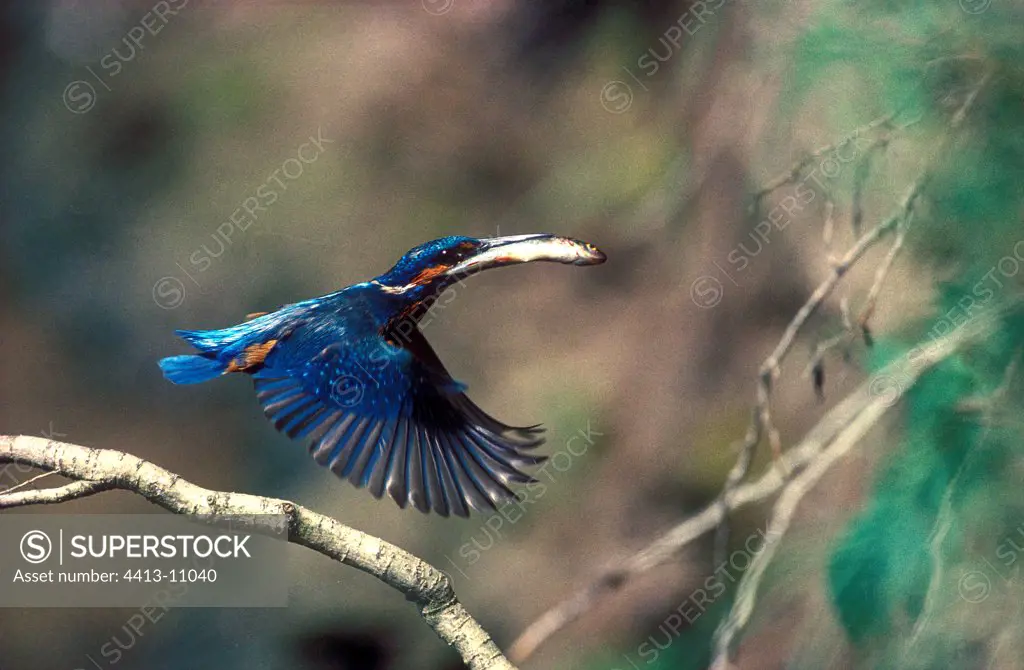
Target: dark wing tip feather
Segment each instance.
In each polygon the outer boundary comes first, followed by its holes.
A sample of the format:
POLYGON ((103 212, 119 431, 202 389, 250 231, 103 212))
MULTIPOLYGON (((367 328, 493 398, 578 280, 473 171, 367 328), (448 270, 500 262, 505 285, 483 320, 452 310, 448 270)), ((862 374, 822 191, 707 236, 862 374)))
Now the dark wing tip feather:
POLYGON ((431 508, 423 466, 424 459, 419 434, 418 426, 410 424, 409 450, 407 454, 406 473, 407 499, 419 511, 425 513, 429 512, 431 508))
MULTIPOLYGON (((462 445, 457 435, 442 435, 441 439, 445 442, 444 452, 448 460, 448 464, 462 496, 471 508, 480 512, 488 512, 496 509, 486 483, 481 481, 467 466, 463 453, 465 449, 462 445)), ((465 516, 470 516, 467 508, 465 516)))
POLYGON ((456 475, 456 470, 452 459, 453 455, 448 444, 442 444, 442 434, 435 434, 432 438, 435 462, 440 474, 442 488, 448 507, 452 513, 459 517, 468 518, 470 501, 469 494, 463 487, 456 475))
POLYGON ((264 412, 276 428, 292 438, 309 439, 309 450, 315 461, 358 487, 366 487, 377 499, 386 494, 401 508, 414 507, 421 512, 467 517, 474 511, 491 514, 500 504, 517 499, 512 486, 538 482, 523 470, 544 462, 547 457, 527 453, 545 442, 542 425, 513 427, 492 418, 462 394, 450 394, 431 389, 408 396, 382 416, 360 408, 342 408, 288 374, 267 369, 254 378, 256 394, 264 412))
POLYGON ((395 416, 386 423, 381 436, 381 443, 382 451, 368 468, 365 483, 371 494, 378 499, 384 495, 387 476, 393 465, 393 460, 397 447, 397 440, 401 423, 401 417, 395 416))
POLYGON ((407 473, 409 429, 409 420, 400 414, 395 438, 396 442, 393 446, 393 454, 385 476, 384 490, 403 510, 408 502, 407 473))

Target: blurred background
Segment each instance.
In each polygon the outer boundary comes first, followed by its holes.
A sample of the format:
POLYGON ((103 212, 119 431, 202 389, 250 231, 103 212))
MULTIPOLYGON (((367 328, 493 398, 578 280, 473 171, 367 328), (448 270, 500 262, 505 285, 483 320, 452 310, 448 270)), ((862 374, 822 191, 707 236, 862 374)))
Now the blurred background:
MULTIPOLYGON (((504 649, 538 615, 715 498, 749 422, 758 368, 800 306, 858 235, 883 221, 919 174, 930 175, 865 337, 858 335, 825 357, 820 397, 805 368, 817 343, 843 332, 843 304, 856 316, 889 244, 873 248, 850 272, 801 335, 774 391, 774 419, 787 448, 876 367, 926 338, 984 280, 994 303, 1019 295, 1024 234, 1021 3, 1002 0, 899 2, 580 1, 264 2, 65 0, 5 3, 0 10, 0 138, 0 434, 47 434, 73 443, 131 451, 202 486, 291 499, 407 549, 451 574, 461 600, 504 649), (155 362, 186 350, 174 328, 216 328, 381 274, 412 246, 443 235, 489 236, 549 231, 591 241, 609 255, 605 266, 579 269, 547 264, 480 274, 435 309, 423 332, 479 405, 507 423, 547 425, 546 454, 564 453, 545 490, 515 521, 444 519, 398 508, 337 480, 265 421, 244 378, 185 388, 164 381, 155 362), (951 132, 951 116, 985 80, 964 125, 951 132), (792 177, 753 208, 754 194, 781 175, 792 177)), ((1010 319, 976 355, 957 357, 932 375, 806 498, 769 574, 736 663, 743 668, 910 667, 1014 668, 1024 656, 1016 557, 1024 549, 1020 386, 1004 373, 1019 351, 1023 327, 1010 319), (933 578, 929 543, 942 508, 949 524, 941 579, 933 578), (997 417, 962 411, 965 401, 990 394, 1010 378, 997 417), (906 650, 930 587, 937 613, 906 650)), ((0 668, 307 668, 311 670, 462 667, 400 594, 366 575, 296 546, 289 547, 290 600, 287 609, 180 609, 134 634, 125 623, 134 610, 0 610, 0 668), (124 651, 115 663, 98 652, 113 641, 124 651)), ((708 536, 626 587, 544 645, 523 668, 706 668, 710 637, 733 597, 732 579, 706 612, 672 633, 663 624, 718 569, 708 536)), ((20 509, 18 514, 151 512, 140 497, 114 492, 50 509, 20 509)), ((750 552, 770 507, 734 514, 731 552, 750 552)), ((6 466, 3 487, 32 474, 6 466)), ((771 467, 763 444, 753 470, 771 467)), ((724 569, 737 580, 749 560, 724 569)))

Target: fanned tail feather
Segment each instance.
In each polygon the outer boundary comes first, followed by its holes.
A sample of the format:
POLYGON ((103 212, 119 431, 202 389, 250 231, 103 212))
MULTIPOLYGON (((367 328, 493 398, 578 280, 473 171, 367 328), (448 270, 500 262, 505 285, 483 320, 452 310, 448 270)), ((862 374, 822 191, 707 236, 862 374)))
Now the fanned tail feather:
POLYGON ((218 360, 197 355, 180 355, 166 358, 159 361, 159 365, 165 377, 170 381, 176 384, 192 384, 204 382, 219 376, 226 370, 226 364, 218 360))
POLYGON ((167 379, 176 384, 192 384, 204 382, 220 376, 228 369, 228 363, 244 351, 246 346, 263 342, 255 325, 257 321, 251 321, 219 330, 176 330, 176 334, 201 352, 200 355, 182 355, 165 358, 159 361, 159 365, 167 379))

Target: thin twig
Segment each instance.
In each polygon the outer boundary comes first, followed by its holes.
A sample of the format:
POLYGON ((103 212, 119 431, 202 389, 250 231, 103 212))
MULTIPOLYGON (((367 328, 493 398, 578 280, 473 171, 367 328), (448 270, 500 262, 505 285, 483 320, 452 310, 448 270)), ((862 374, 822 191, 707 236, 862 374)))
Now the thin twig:
POLYGON ((1001 384, 991 394, 979 400, 981 431, 976 441, 971 445, 945 490, 929 539, 929 549, 932 566, 930 579, 923 606, 904 649, 904 657, 910 659, 923 632, 928 626, 934 614, 938 596, 944 581, 943 576, 944 570, 942 552, 942 547, 953 524, 953 499, 961 478, 977 452, 981 451, 992 428, 993 418, 999 403, 1007 393, 1017 369, 1020 359, 1021 350, 1019 349, 1006 369, 1001 384))
POLYGON ((41 504, 55 504, 89 496, 101 492, 116 488, 112 482, 106 481, 87 481, 74 482, 58 487, 15 492, 11 489, 0 494, 0 509, 5 509, 23 506, 41 504))
POLYGON ((873 155, 879 149, 887 147, 889 142, 889 137, 885 136, 875 139, 867 149, 865 155, 855 168, 851 191, 851 229, 855 236, 860 235, 863 219, 863 189, 869 176, 873 155))
POLYGON ((858 164, 855 170, 852 186, 851 207, 851 228, 855 236, 860 234, 863 218, 863 190, 870 173, 873 156, 877 151, 887 148, 895 135, 920 122, 923 117, 918 117, 899 125, 890 128, 880 136, 874 139, 870 145, 866 148, 864 157, 858 164))
POLYGON ((802 374, 803 378, 811 375, 815 368, 823 364, 823 360, 826 354, 832 349, 836 347, 850 342, 853 338, 853 331, 844 325, 843 331, 836 335, 818 342, 802 374))
POLYGON ((899 220, 896 227, 897 233, 886 255, 876 270, 873 282, 857 320, 858 330, 854 328, 847 313, 843 314, 843 331, 837 335, 818 343, 802 375, 807 376, 815 369, 824 364, 824 359, 830 350, 838 346, 846 346, 852 343, 858 332, 868 338, 869 320, 873 316, 877 301, 894 261, 903 247, 907 230, 913 214, 912 208, 906 212, 904 218, 899 220))
POLYGON ((827 255, 831 262, 832 256, 832 243, 834 232, 834 217, 835 205, 831 195, 826 195, 825 206, 824 204, 825 211, 823 229, 823 245, 827 255))
POLYGON ((756 211, 763 199, 774 191, 795 181, 806 167, 810 165, 815 159, 858 137, 879 127, 890 123, 895 116, 896 112, 891 112, 877 118, 866 124, 854 130, 838 141, 820 147, 793 163, 788 169, 769 180, 757 191, 753 194, 750 212, 756 211))
POLYGON ((882 261, 876 269, 875 276, 864 305, 858 318, 858 324, 862 329, 867 327, 869 321, 875 310, 877 301, 894 261, 903 247, 907 231, 910 226, 913 212, 908 209, 898 225, 896 234, 893 242, 882 261))
POLYGON ((23 482, 14 485, 4 490, 0 491, 0 496, 4 496, 17 491, 43 479, 54 475, 56 473, 52 472, 44 472, 33 477, 23 482))

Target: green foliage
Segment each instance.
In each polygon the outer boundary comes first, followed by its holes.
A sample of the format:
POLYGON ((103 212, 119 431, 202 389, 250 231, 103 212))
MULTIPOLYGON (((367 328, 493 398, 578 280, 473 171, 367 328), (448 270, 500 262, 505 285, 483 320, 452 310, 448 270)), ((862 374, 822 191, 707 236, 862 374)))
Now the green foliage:
MULTIPOLYGON (((974 349, 943 362, 906 393, 906 434, 883 465, 867 506, 839 540, 832 557, 828 578, 838 616, 853 643, 869 649, 882 646, 895 658, 922 612, 933 574, 931 541, 938 528, 948 524, 941 554, 943 563, 963 562, 968 538, 976 534, 989 540, 1009 534, 1015 514, 1006 514, 1008 502, 1019 511, 1022 501, 1019 483, 1005 477, 1007 463, 1021 456, 1020 426, 1002 426, 996 409, 1008 404, 1020 405, 1020 395, 1008 392, 994 396, 1004 383, 1005 372, 1019 353, 1024 337, 1024 320, 1019 312, 1001 320, 996 334, 974 349), (940 516, 945 499, 947 519, 940 516)), ((940 310, 963 294, 958 287, 949 287, 940 298, 940 310)), ((887 668, 889 653, 883 653, 878 661, 887 668)), ((954 653, 932 647, 934 656, 954 653)), ((994 560, 994 551, 986 547, 987 556, 994 560)), ((945 580, 942 587, 956 584, 955 580, 945 580)), ((943 636, 949 642, 953 633, 947 630, 943 636)))
MULTIPOLYGON (((898 112, 902 120, 921 117, 922 158, 935 149, 965 97, 987 75, 988 81, 945 155, 933 156, 933 174, 916 209, 908 249, 915 263, 934 266, 939 283, 933 315, 906 337, 877 341, 870 366, 876 369, 914 347, 1017 298, 1024 273, 1024 230, 1021 225, 1024 142, 1020 113, 1024 43, 1010 31, 1012 9, 997 2, 978 14, 966 13, 958 2, 829 2, 799 43, 790 105, 796 106, 837 72, 852 79, 849 85, 874 94, 848 102, 850 116, 864 120, 877 110, 898 112)), ((1019 384, 993 397, 1024 344, 1024 321, 1017 312, 1001 319, 995 332, 982 344, 943 362, 907 391, 902 400, 904 434, 899 443, 882 447, 887 453, 866 505, 837 541, 829 564, 828 585, 839 621, 868 667, 947 667, 979 641, 963 628, 949 624, 963 615, 954 577, 938 584, 939 595, 928 595, 935 574, 931 545, 941 527, 939 559, 946 570, 994 558, 997 541, 1020 523, 1024 491, 1011 473, 1024 444, 1020 423, 1004 419, 1024 409, 1019 384), (940 621, 921 633, 930 642, 906 660, 908 641, 922 615, 940 621), (950 606, 937 615, 928 611, 928 597, 937 597, 950 606)), ((917 173, 893 170, 890 163, 885 179, 907 185, 917 173)))
POLYGON ((888 633, 897 618, 917 619, 929 578, 928 545, 932 527, 945 491, 977 436, 978 424, 972 418, 957 412, 957 405, 973 386, 970 372, 958 360, 943 363, 924 377, 907 395, 907 435, 903 445, 892 455, 880 476, 868 507, 847 531, 835 551, 829 572, 829 579, 840 619, 854 642, 869 636, 888 633))

